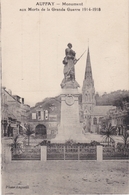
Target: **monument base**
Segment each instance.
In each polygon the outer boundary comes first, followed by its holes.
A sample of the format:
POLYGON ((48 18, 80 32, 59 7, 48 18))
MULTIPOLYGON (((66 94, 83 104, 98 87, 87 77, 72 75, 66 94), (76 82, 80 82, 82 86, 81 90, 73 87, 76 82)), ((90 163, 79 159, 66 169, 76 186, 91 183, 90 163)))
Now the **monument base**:
POLYGON ((78 126, 73 125, 73 127, 71 124, 71 127, 67 125, 65 126, 59 126, 58 131, 58 133, 55 138, 51 140, 51 143, 64 143, 70 140, 71 140, 77 143, 84 143, 88 142, 88 141, 83 133, 83 132, 82 128, 80 124, 76 125, 78 126))
POLYGON ((81 143, 86 143, 87 141, 87 140, 82 132, 83 132, 83 130, 80 123, 79 116, 79 107, 78 98, 80 94, 79 94, 77 89, 64 89, 62 90, 61 99, 61 119, 60 124, 58 129, 58 133, 55 138, 50 141, 53 143, 64 143, 69 140, 76 141, 74 142, 81 143))
POLYGON ((76 134, 75 133, 73 137, 73 135, 70 136, 61 134, 57 134, 56 138, 53 139, 52 138, 51 143, 66 143, 66 142, 71 140, 76 143, 89 143, 89 140, 87 139, 86 138, 82 133, 82 135, 78 134, 80 135, 76 134))

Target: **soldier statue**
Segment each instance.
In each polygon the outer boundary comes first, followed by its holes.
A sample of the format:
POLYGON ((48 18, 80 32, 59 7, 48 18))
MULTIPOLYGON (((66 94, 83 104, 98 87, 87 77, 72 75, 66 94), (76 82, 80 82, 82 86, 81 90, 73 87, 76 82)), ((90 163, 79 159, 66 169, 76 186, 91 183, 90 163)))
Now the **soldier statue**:
POLYGON ((64 67, 64 72, 63 70, 64 74, 65 81, 66 80, 68 79, 74 82, 75 78, 75 70, 74 65, 76 64, 77 60, 75 56, 76 56, 75 50, 74 52, 72 49, 72 44, 70 43, 67 44, 68 48, 65 49, 65 57, 63 61, 64 67))
POLYGON ((67 44, 68 48, 65 49, 65 56, 63 61, 64 67, 63 74, 64 72, 64 79, 62 80, 61 87, 64 88, 74 88, 72 89, 80 87, 76 80, 75 79, 75 67, 74 67, 75 65, 80 59, 82 57, 85 52, 80 56, 80 58, 76 59, 76 55, 75 51, 72 50, 72 44, 70 43, 67 44))

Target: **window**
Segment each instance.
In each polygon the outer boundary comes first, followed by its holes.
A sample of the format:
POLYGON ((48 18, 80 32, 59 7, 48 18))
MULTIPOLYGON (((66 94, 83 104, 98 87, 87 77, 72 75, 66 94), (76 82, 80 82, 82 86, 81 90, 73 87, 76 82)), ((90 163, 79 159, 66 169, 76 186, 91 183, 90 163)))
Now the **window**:
POLYGON ((36 119, 36 113, 32 113, 32 119, 36 119))
POLYGON ((87 94, 85 94, 85 99, 87 102, 87 94))
POLYGON ((38 115, 40 118, 41 114, 41 111, 38 111, 38 115))
POLYGON ((99 120, 99 122, 101 122, 103 118, 104 117, 100 117, 99 120))
POLYGON ((41 111, 41 120, 44 120, 44 113, 45 112, 41 111))
POLYGON ((52 136, 54 134, 54 130, 52 130, 51 132, 52 136))
POLYGON ((39 111, 37 112, 38 116, 39 121, 41 118, 41 111, 39 111))
POLYGON ((97 118, 95 116, 93 119, 93 124, 96 125, 97 123, 97 118))
POLYGON ((45 115, 45 120, 48 120, 48 110, 46 110, 44 111, 45 115))
POLYGON ((88 101, 90 101, 90 94, 88 94, 88 101))

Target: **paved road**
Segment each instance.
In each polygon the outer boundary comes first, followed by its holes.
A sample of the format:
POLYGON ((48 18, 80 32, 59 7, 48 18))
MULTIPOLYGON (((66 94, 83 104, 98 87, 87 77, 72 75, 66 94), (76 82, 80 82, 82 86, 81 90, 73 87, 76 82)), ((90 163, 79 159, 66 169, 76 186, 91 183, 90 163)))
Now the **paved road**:
POLYGON ((37 195, 60 194, 91 194, 98 193, 102 194, 104 193, 111 194, 111 193, 115 194, 119 193, 120 194, 124 194, 129 192, 129 161, 105 161, 101 162, 93 161, 46 161, 48 162, 34 161, 23 162, 12 162, 6 165, 3 175, 3 195, 11 194, 12 195, 37 195))

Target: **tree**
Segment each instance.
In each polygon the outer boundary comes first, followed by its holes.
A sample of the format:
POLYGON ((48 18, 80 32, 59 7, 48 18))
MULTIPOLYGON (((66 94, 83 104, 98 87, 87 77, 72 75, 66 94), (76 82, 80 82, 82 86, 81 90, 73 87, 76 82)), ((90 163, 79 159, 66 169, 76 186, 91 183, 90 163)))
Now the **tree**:
POLYGON ((127 126, 129 125, 129 111, 126 111, 125 114, 123 121, 123 123, 126 127, 127 126))
POLYGON ((100 122, 101 126, 101 131, 102 133, 105 132, 107 127, 109 126, 110 122, 110 117, 108 116, 106 117, 102 117, 100 122))
POLYGON ((103 132, 104 136, 104 137, 103 141, 108 143, 108 147, 110 144, 110 143, 114 143, 114 139, 111 137, 113 130, 114 132, 114 127, 110 126, 112 125, 110 123, 106 128, 105 126, 105 131, 103 132))
POLYGON ((32 133, 33 135, 34 131, 33 132, 32 128, 30 124, 26 124, 25 126, 26 130, 25 134, 27 135, 28 141, 28 146, 30 143, 30 137, 32 133))
POLYGON ((14 137, 13 142, 11 145, 11 149, 14 155, 19 154, 22 152, 23 152, 23 144, 22 146, 21 142, 19 142, 20 135, 18 134, 14 137))
POLYGON ((18 139, 18 135, 16 135, 13 140, 14 148, 17 148, 18 139))
POLYGON ((18 141, 18 135, 16 135, 13 140, 13 143, 11 145, 11 150, 16 154, 17 153, 18 141))
POLYGON ((123 133, 122 137, 124 141, 124 145, 127 146, 128 141, 129 133, 126 126, 124 126, 123 129, 123 133))
POLYGON ((126 125, 124 126, 123 127, 123 133, 122 137, 124 144, 124 154, 126 154, 126 150, 129 149, 127 147, 129 142, 128 137, 129 139, 129 131, 127 125, 126 125))

